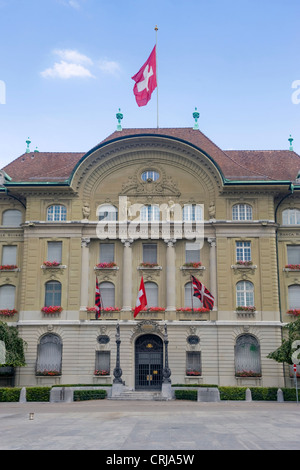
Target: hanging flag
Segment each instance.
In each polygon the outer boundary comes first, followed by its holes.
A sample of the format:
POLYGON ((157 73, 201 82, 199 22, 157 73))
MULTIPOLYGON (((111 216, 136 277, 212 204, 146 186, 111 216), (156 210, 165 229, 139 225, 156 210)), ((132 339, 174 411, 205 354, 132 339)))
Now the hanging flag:
POLYGON ((157 86, 156 67, 156 47, 155 45, 149 57, 145 63, 140 69, 132 78, 136 82, 134 86, 133 90, 136 100, 139 107, 146 105, 151 98, 151 94, 157 86))
POLYGON ((213 296, 203 284, 197 279, 193 276, 191 276, 192 278, 192 283, 194 290, 193 296, 194 294, 194 296, 199 298, 199 299, 202 303, 203 307, 212 310, 214 305, 214 298, 213 296))
POLYGON ((140 288, 138 294, 135 308, 134 313, 134 319, 140 311, 147 306, 147 300, 146 293, 144 285, 143 276, 141 279, 140 288))
POLYGON ((98 319, 100 317, 101 313, 101 307, 102 309, 101 301, 101 297, 97 276, 96 279, 96 284, 95 299, 96 315, 96 319, 98 319))

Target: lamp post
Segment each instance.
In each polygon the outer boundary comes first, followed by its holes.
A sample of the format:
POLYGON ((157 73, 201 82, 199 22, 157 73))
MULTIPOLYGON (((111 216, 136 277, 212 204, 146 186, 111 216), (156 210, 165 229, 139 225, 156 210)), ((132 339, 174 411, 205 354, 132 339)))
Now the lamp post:
POLYGON ((122 377, 122 370, 120 366, 120 342, 121 344, 120 335, 120 328, 119 323, 117 323, 116 330, 116 341, 117 347, 116 362, 116 366, 113 372, 114 377, 113 382, 115 384, 123 384, 121 377, 122 377))
POLYGON ((165 354, 165 366, 163 370, 163 384, 170 384, 171 382, 170 375, 171 377, 171 371, 168 364, 168 345, 169 341, 168 340, 167 326, 165 323, 164 327, 165 331, 164 336, 165 354))

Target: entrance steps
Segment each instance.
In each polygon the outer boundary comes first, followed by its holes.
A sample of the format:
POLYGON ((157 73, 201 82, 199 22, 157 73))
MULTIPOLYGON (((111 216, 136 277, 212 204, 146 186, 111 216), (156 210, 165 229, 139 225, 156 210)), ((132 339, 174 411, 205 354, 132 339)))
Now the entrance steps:
POLYGON ((162 395, 161 391, 148 391, 140 390, 142 391, 129 390, 125 390, 127 391, 123 391, 119 394, 109 398, 111 400, 122 400, 143 401, 166 401, 166 398, 162 396, 162 395))

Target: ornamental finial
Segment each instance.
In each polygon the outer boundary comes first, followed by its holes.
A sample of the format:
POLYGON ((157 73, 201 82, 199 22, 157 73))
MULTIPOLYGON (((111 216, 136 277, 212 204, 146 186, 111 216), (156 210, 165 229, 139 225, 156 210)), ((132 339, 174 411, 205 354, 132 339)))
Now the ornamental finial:
POLYGON ((117 121, 118 119, 117 131, 122 131, 121 121, 123 118, 123 113, 122 115, 121 110, 119 107, 119 111, 116 115, 117 121))
POLYGON ((194 130, 198 130, 199 128, 198 119, 200 115, 201 114, 197 111, 197 107, 195 107, 195 111, 193 112, 193 116, 195 120, 194 126, 193 128, 194 130))
POLYGON ((290 142, 290 146, 289 150, 292 151, 293 151, 293 145, 292 144, 294 139, 291 137, 291 134, 288 140, 290 142))

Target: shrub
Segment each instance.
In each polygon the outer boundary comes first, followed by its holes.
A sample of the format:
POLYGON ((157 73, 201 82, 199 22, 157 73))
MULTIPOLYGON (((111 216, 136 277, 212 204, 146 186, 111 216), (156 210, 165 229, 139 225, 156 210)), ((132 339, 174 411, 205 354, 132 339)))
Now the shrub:
POLYGON ((20 397, 21 388, 0 388, 0 402, 18 402, 20 397))
POLYGON ((50 401, 50 393, 51 387, 28 387, 30 388, 26 388, 26 400, 29 402, 46 402, 50 401))
POLYGON ((98 390, 78 390, 74 391, 74 401, 91 400, 105 399, 107 396, 107 391, 105 390, 100 389, 98 390))
POLYGON ((188 400, 197 401, 197 390, 175 390, 175 398, 181 400, 188 400))
POLYGON ((220 386, 219 388, 220 396, 220 400, 234 400, 238 401, 241 400, 245 400, 246 391, 247 387, 243 387, 225 386, 220 386))
POLYGON ((261 400, 264 401, 277 401, 277 394, 278 388, 276 387, 249 387, 251 391, 252 400, 257 401, 261 400))

